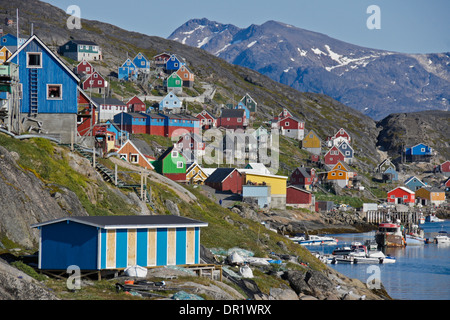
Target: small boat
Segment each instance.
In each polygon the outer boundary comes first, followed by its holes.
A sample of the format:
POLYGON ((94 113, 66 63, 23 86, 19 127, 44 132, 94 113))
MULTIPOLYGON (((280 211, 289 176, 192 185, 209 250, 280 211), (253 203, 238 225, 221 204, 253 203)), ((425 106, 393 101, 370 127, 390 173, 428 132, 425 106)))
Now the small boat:
POLYGON ((436 215, 431 214, 427 216, 425 220, 427 222, 440 222, 444 221, 444 220, 437 217, 436 215))
POLYGON ((435 236, 435 243, 440 244, 450 244, 450 237, 449 237, 447 232, 445 231, 440 231, 439 230, 438 235, 435 236))
POLYGON ((384 247, 404 247, 406 244, 405 240, 402 234, 401 227, 400 223, 383 222, 379 224, 378 230, 375 235, 375 240, 379 246, 384 247))
POLYGON ((367 250, 366 246, 359 243, 354 243, 351 248, 351 252, 347 254, 335 254, 335 252, 344 252, 344 250, 337 250, 333 251, 333 255, 335 255, 335 259, 336 263, 357 264, 374 264, 393 263, 397 262, 395 258, 390 256, 386 256, 383 252, 374 250, 367 250))
POLYGON ((297 240, 294 238, 289 238, 293 241, 301 245, 307 245, 305 246, 313 245, 311 246, 322 245, 337 245, 338 241, 337 239, 330 237, 314 235, 310 235, 305 239, 301 240, 297 240))
POLYGON ((412 229, 411 232, 406 233, 405 236, 406 245, 424 245, 427 241, 425 237, 424 239, 424 231, 421 229, 416 225, 412 225, 412 229))

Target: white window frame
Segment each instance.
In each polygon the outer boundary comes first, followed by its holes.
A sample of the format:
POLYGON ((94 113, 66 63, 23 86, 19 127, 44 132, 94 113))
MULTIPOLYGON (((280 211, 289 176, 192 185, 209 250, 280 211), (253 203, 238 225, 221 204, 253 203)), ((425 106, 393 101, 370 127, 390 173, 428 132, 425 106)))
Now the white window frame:
POLYGON ((185 166, 184 165, 183 161, 177 161, 177 168, 181 169, 185 166))
POLYGON ((177 158, 178 156, 178 151, 172 151, 172 155, 171 153, 172 158, 177 158))
POLYGON ((62 84, 48 84, 46 85, 47 91, 47 100, 62 100, 63 94, 63 89, 62 84), (51 86, 59 86, 60 90, 60 97, 52 98, 54 97, 49 97, 49 87, 51 86))
POLYGON ((130 154, 130 162, 133 163, 139 163, 139 154, 130 154), (134 162, 133 159, 135 155, 136 159, 134 162))
POLYGON ((42 57, 42 52, 28 52, 26 53, 27 59, 26 57, 27 68, 42 68, 42 62, 43 64, 42 57), (29 65, 29 58, 31 54, 34 55, 39 55, 40 57, 40 65, 29 65))

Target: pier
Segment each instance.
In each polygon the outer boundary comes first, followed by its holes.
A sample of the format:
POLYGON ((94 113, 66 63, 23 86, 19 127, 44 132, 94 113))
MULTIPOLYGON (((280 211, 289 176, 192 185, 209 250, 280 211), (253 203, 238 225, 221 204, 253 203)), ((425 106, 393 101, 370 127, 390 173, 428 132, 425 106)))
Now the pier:
POLYGON ((372 223, 377 224, 383 222, 385 222, 389 220, 395 222, 396 220, 400 220, 401 224, 419 224, 419 219, 424 216, 421 212, 417 211, 400 211, 402 212, 394 211, 380 211, 370 210, 365 213, 365 218, 368 223, 372 223))

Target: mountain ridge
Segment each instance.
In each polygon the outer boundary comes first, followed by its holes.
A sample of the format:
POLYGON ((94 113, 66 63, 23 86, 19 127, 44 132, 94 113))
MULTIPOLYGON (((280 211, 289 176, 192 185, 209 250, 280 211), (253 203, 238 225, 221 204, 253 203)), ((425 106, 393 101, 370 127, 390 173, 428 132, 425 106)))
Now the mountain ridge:
POLYGON ((203 18, 190 20, 175 30, 168 38, 192 46, 203 49, 231 63, 253 69, 279 82, 303 92, 323 93, 371 117, 375 120, 380 120, 391 113, 430 110, 449 110, 450 72, 448 66, 450 62, 450 53, 410 54, 363 47, 332 38, 324 34, 295 27, 278 21, 270 20, 260 25, 253 24, 246 28, 241 28, 228 24, 223 24, 203 18))

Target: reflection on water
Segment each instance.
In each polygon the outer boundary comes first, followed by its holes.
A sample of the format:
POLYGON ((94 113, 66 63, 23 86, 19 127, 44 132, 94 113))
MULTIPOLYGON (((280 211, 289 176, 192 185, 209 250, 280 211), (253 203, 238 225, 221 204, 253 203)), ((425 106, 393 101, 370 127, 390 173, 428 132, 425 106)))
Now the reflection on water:
MULTIPOLYGON (((446 300, 450 299, 450 245, 439 245, 434 243, 430 243, 422 246, 412 245, 402 248, 386 248, 383 252, 396 258, 396 263, 393 264, 379 265, 381 273, 381 281, 389 294, 395 299, 408 300, 446 300)), ((368 270, 368 265, 338 264, 330 266, 345 275, 351 278, 356 278, 365 283, 371 274, 368 270)), ((366 240, 374 240, 375 232, 359 234, 343 234, 331 235, 339 240, 339 246, 349 245, 353 242, 357 241, 362 243, 366 240)), ((444 222, 436 223, 426 223, 420 227, 424 229, 426 238, 433 239, 437 232, 443 229, 450 233, 450 220, 444 222)), ((322 246, 320 247, 308 247, 312 251, 317 251, 323 253, 331 253, 336 246, 322 246)))

